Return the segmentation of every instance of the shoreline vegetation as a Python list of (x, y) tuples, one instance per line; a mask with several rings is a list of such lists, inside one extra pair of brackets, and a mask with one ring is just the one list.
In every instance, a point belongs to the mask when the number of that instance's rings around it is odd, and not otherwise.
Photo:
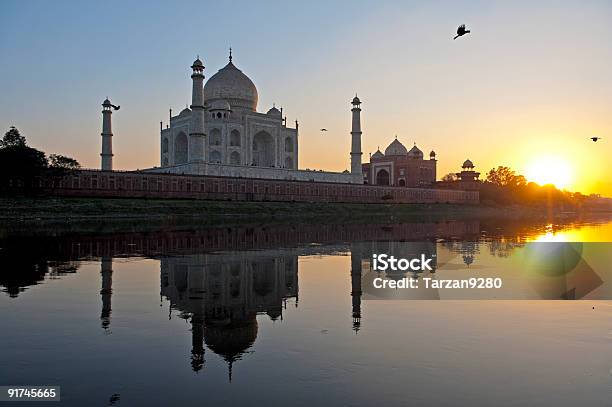
[(87, 223), (108, 224), (131, 223), (152, 225), (157, 224), (196, 225), (268, 223), (372, 223), (441, 221), (498, 218), (503, 219), (525, 219), (545, 221), (597, 218), (611, 219), (612, 211), (602, 210), (561, 211), (557, 208), (551, 209), (518, 205), (502, 206), (444, 204), (404, 204), (382, 203), (363, 204), (349, 203), (307, 203), (212, 201), (179, 199), (115, 198), (25, 197), (0, 197), (0, 225), (22, 225), (35, 224), (37, 228), (47, 224), (70, 224)]

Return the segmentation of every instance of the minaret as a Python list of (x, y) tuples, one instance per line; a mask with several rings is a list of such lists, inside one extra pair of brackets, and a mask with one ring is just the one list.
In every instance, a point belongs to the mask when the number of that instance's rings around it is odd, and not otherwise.
[(113, 271), (112, 266), (112, 258), (106, 256), (101, 258), (101, 268), (102, 286), (100, 291), (102, 302), (102, 307), (101, 316), (100, 316), (102, 328), (107, 331), (110, 325), (111, 308), (112, 288), (112, 275)]
[(102, 112), (103, 116), (102, 127), (102, 142), (101, 163), (101, 169), (105, 171), (112, 171), (113, 167), (112, 139), (113, 134), (112, 133), (111, 118), (113, 105), (107, 97), (102, 104), (103, 108)]
[(204, 65), (198, 56), (191, 67), (193, 71), (191, 76), (192, 80), (192, 96), (190, 130), (189, 136), (188, 157), (189, 163), (205, 161), (205, 141), (204, 118), (205, 114), (204, 109), (203, 84), (204, 78)]
[(360, 120), (360, 111), (361, 113), (360, 105), (361, 103), (356, 94), (352, 101), (353, 108), (351, 109), (352, 113), (352, 129), (351, 134), (352, 138), (351, 149), (351, 173), (354, 174), (362, 175), (362, 165), (361, 158), (362, 154), (361, 147), (361, 136), (362, 134)]

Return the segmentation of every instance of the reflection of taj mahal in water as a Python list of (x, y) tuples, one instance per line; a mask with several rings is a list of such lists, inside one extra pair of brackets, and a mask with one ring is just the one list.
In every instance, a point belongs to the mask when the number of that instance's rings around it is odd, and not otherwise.
[(204, 344), (228, 363), (231, 378), (231, 370), (233, 362), (239, 359), (255, 342), (258, 329), (257, 314), (266, 314), (273, 320), (282, 319), (282, 313), (288, 299), (294, 298), (297, 307), (298, 293), (297, 256), (283, 253), (267, 251), (262, 253), (208, 255), (202, 254), (179, 257), (165, 258), (161, 260), (161, 294), (169, 300), (171, 309), (179, 310), (185, 318), (190, 320), (192, 328), (192, 366), (195, 372), (201, 370), (204, 365)]
[[(223, 358), (228, 366), (229, 378), (231, 382), (233, 364), (244, 356), (255, 343), (258, 332), (258, 315), (264, 315), (274, 321), (283, 320), (283, 313), (290, 301), (297, 309), (299, 296), (298, 275), (298, 257), (303, 255), (327, 253), (325, 248), (303, 249), (272, 249), (221, 254), (194, 254), (160, 258), (160, 294), (169, 301), (169, 318), (175, 311), (191, 324), (191, 366), (195, 373), (204, 369), (206, 348)], [(352, 319), (352, 329), (357, 333), (361, 329), (362, 315), (362, 278), (364, 273), (371, 269), (372, 253), (387, 252), (397, 256), (410, 257), (419, 253), (435, 257), (436, 245), (431, 242), (357, 242), (350, 245), (350, 269), (347, 275), (351, 286), (349, 294), (351, 304), (346, 317)], [(112, 259), (103, 257), (101, 264), (102, 288), (100, 292), (102, 299), (101, 324), (106, 331), (110, 329), (112, 282)], [(399, 274), (388, 278), (402, 278), (405, 274)], [(331, 253), (338, 249), (333, 246), (327, 249)]]

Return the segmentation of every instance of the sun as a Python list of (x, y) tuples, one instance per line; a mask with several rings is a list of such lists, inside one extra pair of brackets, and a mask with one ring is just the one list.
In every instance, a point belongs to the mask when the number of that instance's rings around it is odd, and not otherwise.
[(572, 169), (570, 164), (566, 161), (558, 157), (539, 157), (527, 167), (525, 176), (528, 181), (532, 181), (540, 185), (552, 184), (559, 189), (563, 189), (569, 186), (572, 180)]

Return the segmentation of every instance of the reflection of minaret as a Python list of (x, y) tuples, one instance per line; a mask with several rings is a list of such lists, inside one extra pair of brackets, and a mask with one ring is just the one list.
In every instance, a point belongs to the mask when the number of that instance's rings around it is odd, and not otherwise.
[(357, 250), (353, 246), (351, 250), (351, 287), (352, 307), (353, 329), (356, 333), (359, 331), (361, 322), (361, 297), (362, 293), (361, 282), (362, 275), (361, 252)]
[(191, 365), (194, 372), (198, 372), (203, 368), (205, 360), (204, 359), (204, 318), (203, 314), (199, 313), (194, 313), (191, 318), (192, 330), (192, 338)]
[(102, 309), (100, 318), (102, 327), (106, 330), (108, 330), (110, 323), (111, 308), (112, 286), (112, 257), (102, 257), (101, 262), (101, 267), (102, 287), (100, 292), (102, 300)]

